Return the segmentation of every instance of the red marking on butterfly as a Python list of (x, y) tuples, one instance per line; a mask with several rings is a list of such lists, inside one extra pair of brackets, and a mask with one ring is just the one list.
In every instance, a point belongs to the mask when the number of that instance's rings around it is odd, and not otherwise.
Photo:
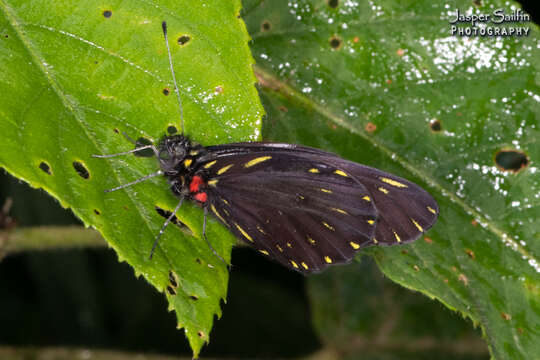
[(201, 184), (204, 184), (204, 180), (199, 176), (194, 176), (192, 179), (190, 184), (189, 187), (190, 192), (195, 193), (199, 191), (199, 188)]
[(207, 200), (207, 194), (205, 193), (199, 193), (195, 195), (194, 198), (199, 201), (203, 203), (205, 203)]

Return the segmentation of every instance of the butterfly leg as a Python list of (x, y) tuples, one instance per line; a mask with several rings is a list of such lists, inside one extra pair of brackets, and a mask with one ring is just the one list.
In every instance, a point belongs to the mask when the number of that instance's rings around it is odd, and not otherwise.
[(152, 259), (153, 254), (160, 238), (168, 225), (171, 221), (183, 203), (184, 197), (181, 197), (179, 203), (171, 214), (166, 220), (159, 232), (155, 240), (150, 253), (149, 259)]
[(209, 247), (215, 256), (219, 258), (226, 266), (229, 266), (225, 260), (220, 256), (212, 246), (208, 239), (207, 240), (206, 231), (206, 222), (208, 213), (208, 209), (205, 205), (204, 210), (203, 229), (203, 237)]

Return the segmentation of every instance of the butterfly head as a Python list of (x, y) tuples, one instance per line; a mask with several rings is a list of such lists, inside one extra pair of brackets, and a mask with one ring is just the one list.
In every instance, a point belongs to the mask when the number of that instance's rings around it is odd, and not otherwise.
[(162, 171), (167, 175), (175, 175), (182, 171), (184, 161), (188, 156), (190, 149), (192, 146), (191, 141), (186, 137), (182, 135), (175, 135), (171, 136), (165, 136), (160, 142), (158, 148), (158, 158)]

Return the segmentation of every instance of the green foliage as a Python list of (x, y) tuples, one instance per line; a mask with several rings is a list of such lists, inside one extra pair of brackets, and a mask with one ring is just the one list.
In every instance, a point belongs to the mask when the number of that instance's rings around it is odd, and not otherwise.
[[(185, 204), (178, 216), (196, 236), (187, 236), (177, 226), (169, 226), (152, 260), (148, 258), (152, 244), (164, 220), (155, 210), (155, 206), (172, 210), (178, 201), (171, 194), (164, 178), (157, 178), (124, 190), (106, 194), (104, 190), (132, 181), (157, 170), (156, 159), (130, 156), (108, 159), (91, 158), (92, 154), (115, 153), (132, 149), (133, 145), (116, 131), (123, 131), (133, 138), (143, 137), (156, 143), (170, 125), (180, 128), (178, 108), (160, 23), (165, 19), (169, 26), (169, 40), (184, 106), (186, 132), (196, 140), (207, 144), (256, 139), (262, 111), (255, 89), (245, 27), (238, 15), (241, 7), (239, 1), (208, 4), (162, 0), (159, 4), (114, 2), (105, 4), (99, 1), (79, 2), (5, 1), (0, 3), (0, 127), (3, 139), (0, 145), (0, 166), (32, 186), (43, 188), (76, 214), (86, 225), (96, 227), (116, 251), (121, 261), (126, 261), (169, 299), (171, 309), (177, 312), (178, 326), (184, 328), (196, 356), (208, 338), (215, 315), (221, 316), (220, 301), (226, 297), (229, 270), (214, 256), (201, 238), (202, 212), (191, 204)], [(214, 220), (210, 220), (208, 235), (217, 251), (228, 261), (234, 237)], [(181, 45), (176, 40), (189, 35), (189, 41)], [(170, 276), (174, 277), (178, 286), (169, 288)]]
[[(342, 1), (334, 8), (324, 1), (299, 1), (290, 3), (267, 2), (245, 5), (249, 32), (254, 40), (252, 50), (257, 63), (256, 73), (265, 87), (263, 96), (268, 118), (263, 135), (267, 139), (301, 143), (334, 151), (347, 158), (392, 172), (421, 184), (436, 197), (442, 211), (438, 222), (425, 238), (405, 247), (373, 248), (365, 251), (375, 258), (384, 273), (398, 283), (437, 299), (480, 325), (495, 358), (527, 358), (540, 352), (540, 273), (540, 231), (537, 220), (540, 216), (540, 178), (534, 161), (540, 157), (539, 132), (540, 106), (538, 30), (533, 23), (517, 24), (531, 27), (531, 36), (518, 38), (463, 38), (450, 36), (449, 12), (474, 8), (470, 1), (455, 1), (446, 8), (446, 3), (381, 1), (353, 3)], [(528, 165), (516, 173), (504, 171), (495, 164), (495, 156), (501, 149), (517, 149), (529, 158)], [(498, 8), (511, 9), (501, 1), (482, 1), (478, 11), (486, 13)], [(324, 327), (318, 327), (321, 336), (331, 342)], [(314, 283), (327, 281), (322, 277), (309, 280)]]

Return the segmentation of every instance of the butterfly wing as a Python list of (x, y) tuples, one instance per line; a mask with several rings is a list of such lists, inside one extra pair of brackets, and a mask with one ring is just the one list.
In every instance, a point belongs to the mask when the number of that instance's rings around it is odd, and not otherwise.
[(269, 143), (240, 143), (207, 147), (208, 155), (200, 159), (198, 165), (208, 184), (209, 207), (216, 216), (233, 231), (237, 237), (247, 242), (264, 254), (292, 269), (306, 273), (322, 270), (330, 264), (350, 261), (360, 248), (368, 245), (405, 243), (415, 239), (435, 223), (438, 212), (437, 204), (429, 194), (411, 182), (375, 169), (342, 159), (335, 155), (316, 149), (287, 144)]

